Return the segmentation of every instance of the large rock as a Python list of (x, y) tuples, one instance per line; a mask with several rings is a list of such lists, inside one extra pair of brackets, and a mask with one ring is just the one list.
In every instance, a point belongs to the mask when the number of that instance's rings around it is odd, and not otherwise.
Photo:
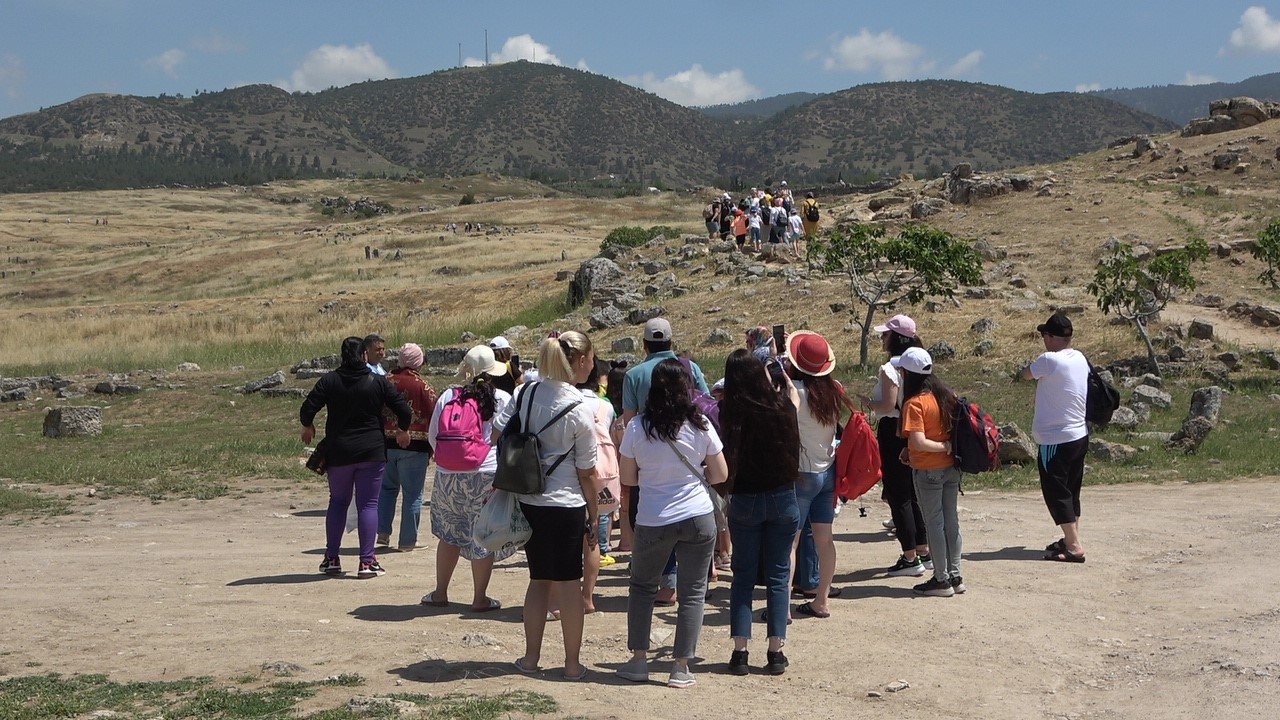
[(1216, 425), (1220, 416), (1224, 392), (1220, 386), (1210, 386), (1197, 389), (1192, 396), (1187, 421), (1200, 416), (1207, 419), (1212, 425)]
[(568, 300), (570, 305), (575, 307), (584, 303), (591, 298), (600, 289), (608, 286), (615, 285), (625, 278), (625, 274), (619, 266), (611, 259), (600, 257), (595, 257), (582, 262), (569, 284), (568, 293)]
[(614, 353), (633, 353), (637, 348), (637, 340), (633, 337), (623, 337), (613, 341), (611, 345), (611, 351)]
[(424, 366), (429, 367), (455, 367), (463, 361), (466, 353), (469, 348), (433, 348), (424, 350)]
[(1120, 429), (1127, 430), (1134, 430), (1140, 423), (1138, 416), (1132, 408), (1125, 406), (1121, 406), (1116, 409), (1113, 414), (1109, 424)]
[(307, 359), (299, 362), (290, 369), (290, 372), (295, 373), (302, 369), (334, 370), (341, 366), (341, 356), (334, 354)]
[(1036, 460), (1037, 447), (1031, 438), (1014, 423), (1007, 423), (999, 427), (1001, 439), (999, 449), (1000, 462), (1005, 465), (1012, 464), (1023, 465), (1034, 464)]
[(285, 381), (285, 376), (283, 371), (277, 371), (270, 376), (247, 382), (243, 387), (244, 394), (250, 394), (255, 393), (267, 388), (277, 387), (283, 385)]
[(199, 372), (201, 369), (199, 365), (193, 362), (182, 362), (177, 367), (177, 372)]
[(128, 382), (124, 379), (118, 378), (110, 378), (96, 384), (93, 391), (100, 394), (113, 395), (127, 395), (140, 393), (142, 388), (136, 384)]
[(606, 305), (606, 306), (593, 309), (589, 317), (589, 323), (592, 328), (599, 329), (607, 329), (619, 326), (626, 321), (626, 315), (618, 308), (612, 305)]
[(43, 424), (43, 435), (50, 438), (101, 435), (103, 430), (101, 409), (96, 407), (64, 407), (50, 409), (46, 414)]
[(1216, 100), (1210, 103), (1210, 117), (1226, 116), (1234, 120), (1239, 128), (1246, 128), (1268, 120), (1270, 116), (1264, 104), (1253, 98), (1244, 96)]
[(1137, 402), (1142, 402), (1158, 408), (1170, 408), (1172, 401), (1172, 397), (1167, 393), (1157, 388), (1154, 388), (1147, 385), (1140, 385), (1134, 388), (1132, 396), (1132, 401)]
[(927, 350), (934, 362), (939, 362), (943, 360), (954, 358), (956, 355), (956, 349), (950, 344), (945, 341), (940, 341), (932, 346)]
[(1181, 131), (1181, 137), (1191, 137), (1195, 136), (1213, 134), (1235, 130), (1240, 127), (1237, 121), (1227, 116), (1220, 115), (1207, 118), (1192, 119)]
[(945, 205), (945, 201), (937, 198), (924, 198), (913, 203), (910, 207), (910, 215), (912, 219), (922, 219), (941, 212)]
[(1173, 449), (1180, 449), (1189, 454), (1195, 453), (1215, 426), (1205, 417), (1193, 417), (1183, 423), (1182, 427), (1167, 441), (1166, 447)]
[(734, 339), (734, 335), (724, 328), (716, 328), (711, 331), (706, 340), (706, 344), (713, 345), (725, 345), (732, 344)]
[(1206, 321), (1196, 319), (1191, 321), (1187, 333), (1188, 337), (1195, 339), (1212, 340), (1214, 336), (1214, 326), (1210, 323)]
[(1089, 448), (1092, 455), (1100, 459), (1115, 462), (1124, 462), (1133, 458), (1138, 452), (1137, 448), (1119, 443), (1113, 443), (1100, 438), (1094, 438), (1089, 441)]
[(640, 324), (663, 315), (664, 309), (660, 306), (653, 306), (649, 307), (633, 309), (628, 315), (627, 320), (632, 324)]

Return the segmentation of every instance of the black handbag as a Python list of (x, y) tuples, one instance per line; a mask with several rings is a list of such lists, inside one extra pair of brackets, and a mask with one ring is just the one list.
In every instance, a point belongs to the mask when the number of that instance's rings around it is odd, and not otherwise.
[(326, 442), (327, 438), (322, 438), (316, 445), (313, 451), (306, 461), (305, 465), (307, 469), (319, 475), (323, 475), (327, 472)]

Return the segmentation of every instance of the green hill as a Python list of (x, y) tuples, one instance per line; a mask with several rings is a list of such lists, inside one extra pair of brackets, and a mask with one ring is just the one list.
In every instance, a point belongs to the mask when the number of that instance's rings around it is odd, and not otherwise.
[(1142, 88), (1102, 90), (1090, 94), (1111, 99), (1146, 113), (1166, 119), (1179, 125), (1184, 125), (1192, 119), (1207, 116), (1209, 102), (1217, 99), (1241, 96), (1248, 96), (1260, 100), (1280, 100), (1280, 72), (1251, 77), (1236, 83), (1221, 82), (1192, 86), (1180, 85), (1151, 86)]

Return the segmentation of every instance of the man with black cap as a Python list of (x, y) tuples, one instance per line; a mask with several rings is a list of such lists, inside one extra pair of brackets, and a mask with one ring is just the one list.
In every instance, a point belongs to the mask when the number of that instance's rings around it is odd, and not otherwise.
[(1021, 370), (1020, 379), (1035, 379), (1037, 383), (1032, 434), (1039, 446), (1037, 465), (1044, 499), (1054, 522), (1062, 528), (1063, 538), (1046, 547), (1045, 560), (1084, 563), (1085, 557), (1079, 531), (1080, 497), (1088, 439), (1088, 430), (1085, 418), (1089, 364), (1083, 354), (1071, 347), (1073, 328), (1069, 317), (1056, 313), (1037, 328), (1047, 351)]

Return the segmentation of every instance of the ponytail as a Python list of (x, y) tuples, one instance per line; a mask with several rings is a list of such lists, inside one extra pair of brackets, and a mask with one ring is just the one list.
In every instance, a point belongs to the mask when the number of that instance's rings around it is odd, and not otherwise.
[(556, 380), (570, 384), (574, 383), (572, 362), (592, 352), (592, 343), (584, 334), (574, 331), (568, 331), (555, 338), (544, 339), (539, 348), (538, 369), (543, 377)]

